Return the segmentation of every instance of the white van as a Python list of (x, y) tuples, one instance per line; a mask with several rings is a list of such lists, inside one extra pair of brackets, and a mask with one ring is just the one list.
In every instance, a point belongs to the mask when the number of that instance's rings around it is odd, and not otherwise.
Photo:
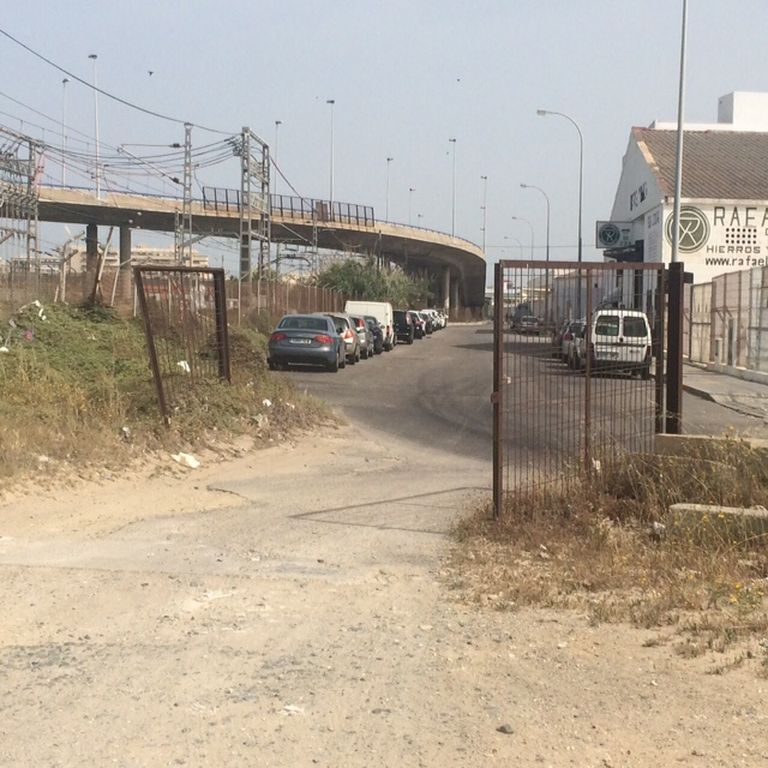
[(396, 342), (393, 308), (390, 302), (358, 301), (347, 301), (345, 304), (345, 313), (355, 315), (370, 315), (375, 317), (381, 325), (384, 337), (384, 350), (389, 351), (395, 346)]
[[(649, 379), (652, 359), (652, 334), (646, 314), (636, 310), (606, 308), (594, 310), (589, 336), (590, 364), (593, 369), (609, 369), (639, 374), (644, 379)], [(587, 343), (587, 334), (583, 332), (582, 336), (574, 341), (572, 367), (584, 369), (586, 365)]]

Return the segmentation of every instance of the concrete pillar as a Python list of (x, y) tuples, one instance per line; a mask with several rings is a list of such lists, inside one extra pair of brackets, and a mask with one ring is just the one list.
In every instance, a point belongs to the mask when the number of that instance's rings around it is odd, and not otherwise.
[(450, 269), (446, 266), (443, 271), (442, 280), (442, 288), (441, 293), (442, 307), (445, 312), (449, 313), (451, 305), (450, 296), (450, 286), (451, 282), (450, 277)]
[(119, 232), (119, 257), (120, 269), (126, 271), (130, 271), (131, 265), (131, 228), (127, 225), (121, 225)]
[(454, 278), (451, 282), (451, 293), (450, 306), (454, 313), (458, 313), (459, 309), (459, 278)]
[(98, 263), (98, 226), (94, 223), (89, 223), (86, 227), (86, 271), (90, 273), (96, 271)]
[(127, 225), (121, 225), (119, 232), (119, 271), (115, 277), (119, 282), (119, 287), (120, 295), (124, 298), (128, 298), (132, 296), (131, 227)]

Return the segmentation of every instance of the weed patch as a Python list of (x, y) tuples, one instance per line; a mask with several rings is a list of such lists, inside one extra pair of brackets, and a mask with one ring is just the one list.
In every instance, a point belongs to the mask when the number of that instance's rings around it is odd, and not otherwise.
[(32, 306), (14, 316), (15, 327), (6, 326), (3, 337), (7, 349), (0, 354), (0, 422), (4, 426), (0, 433), (0, 486), (23, 476), (38, 475), (60, 465), (77, 468), (91, 465), (114, 466), (124, 464), (126, 459), (158, 448), (189, 449), (208, 442), (212, 433), (220, 440), (247, 433), (266, 442), (284, 437), (293, 430), (310, 427), (330, 417), (323, 404), (298, 393), (287, 378), (266, 373), (264, 336), (252, 329), (231, 331), (232, 384), (214, 382), (186, 391), (176, 404), (170, 429), (162, 425), (148, 363), (143, 330), (138, 322), (122, 320), (109, 310)]
[(739, 653), (720, 665), (723, 672), (761, 655), (755, 644), (768, 637), (768, 537), (735, 537), (726, 529), (705, 539), (669, 525), (667, 510), (672, 503), (687, 502), (739, 507), (768, 506), (768, 472), (764, 454), (735, 441), (714, 457), (680, 459), (658, 456), (627, 456), (591, 478), (573, 482), (568, 488), (542, 488), (508, 495), (500, 520), (491, 521), (489, 506), (480, 507), (454, 530), (457, 542), (450, 564), (453, 580), (466, 600), (507, 610), (529, 605), (584, 610), (592, 623), (628, 621), (641, 628), (672, 628), (681, 655), (691, 657), (739, 648)]

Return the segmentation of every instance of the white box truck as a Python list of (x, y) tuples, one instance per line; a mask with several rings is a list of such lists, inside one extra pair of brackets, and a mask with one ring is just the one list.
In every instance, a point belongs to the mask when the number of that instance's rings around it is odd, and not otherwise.
[(393, 308), (390, 302), (358, 301), (346, 301), (344, 310), (347, 314), (358, 315), (369, 315), (375, 317), (381, 326), (384, 337), (384, 350), (389, 351), (396, 345), (396, 337), (394, 323)]

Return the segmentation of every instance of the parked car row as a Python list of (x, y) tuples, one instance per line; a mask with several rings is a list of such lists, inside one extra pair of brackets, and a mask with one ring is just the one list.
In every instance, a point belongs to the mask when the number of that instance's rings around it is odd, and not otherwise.
[(653, 345), (651, 328), (646, 313), (635, 310), (610, 308), (594, 310), (589, 329), (585, 318), (564, 321), (553, 334), (553, 355), (558, 357), (572, 369), (578, 371), (586, 369), (588, 358), (591, 370), (610, 370), (636, 374), (645, 379), (650, 378)]
[(282, 317), (269, 338), (267, 346), (267, 360), (270, 370), (278, 370), (293, 365), (318, 365), (332, 372), (393, 349), (399, 341), (409, 344), (447, 325), (447, 315), (435, 309), (413, 310), (394, 310), (389, 302), (347, 301), (344, 312), (289, 314)]

